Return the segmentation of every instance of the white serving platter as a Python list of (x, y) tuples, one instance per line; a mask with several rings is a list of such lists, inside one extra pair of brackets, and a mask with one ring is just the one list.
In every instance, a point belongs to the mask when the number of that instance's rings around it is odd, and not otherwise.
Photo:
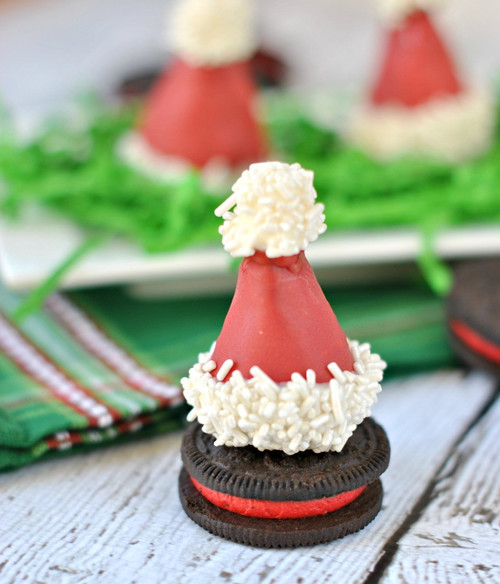
[[(82, 259), (62, 278), (61, 287), (70, 288), (115, 284), (133, 284), (140, 293), (153, 293), (172, 295), (205, 293), (230, 289), (234, 285), (235, 273), (230, 270), (231, 258), (219, 244), (170, 253), (146, 254), (131, 242), (115, 237)], [(20, 220), (14, 222), (0, 216), (0, 273), (5, 285), (16, 290), (28, 290), (40, 284), (89, 236), (87, 232), (70, 221), (39, 207), (27, 208)], [(392, 230), (327, 233), (309, 247), (307, 254), (311, 263), (317, 270), (321, 280), (331, 282), (371, 280), (402, 272), (409, 266), (414, 265), (422, 245), (421, 235), (415, 229), (390, 229)], [(435, 248), (439, 257), (447, 260), (500, 255), (500, 225), (487, 226), (474, 226), (443, 231), (435, 238)]]

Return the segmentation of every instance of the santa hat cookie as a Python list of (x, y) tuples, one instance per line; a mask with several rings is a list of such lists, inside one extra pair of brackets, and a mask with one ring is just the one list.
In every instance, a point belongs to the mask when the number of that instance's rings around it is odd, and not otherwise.
[(368, 103), (355, 118), (349, 133), (349, 139), (376, 157), (385, 159), (403, 155), (414, 155), (432, 157), (451, 162), (457, 162), (477, 155), (487, 149), (491, 141), (494, 124), (494, 110), (491, 99), (486, 93), (470, 88), (461, 80), (451, 56), (433, 23), (427, 11), (442, 2), (438, 0), (378, 0), (389, 29), (387, 35), (385, 52), (381, 66), (370, 93)]
[[(385, 363), (365, 345), (347, 339), (322, 291), (304, 254), (305, 247), (325, 230), (323, 205), (317, 203), (312, 173), (295, 164), (264, 162), (250, 165), (233, 187), (233, 194), (215, 212), (225, 220), (220, 229), (225, 249), (235, 257), (243, 257), (233, 300), (217, 341), (208, 353), (203, 353), (182, 383), (186, 400), (193, 408), (189, 416), (197, 429), (188, 432), (183, 449), (185, 472), (181, 481), (181, 498), (188, 514), (196, 521), (211, 531), (238, 541), (268, 547), (309, 544), (331, 539), (359, 529), (373, 518), (380, 502), (381, 492), (366, 506), (362, 521), (338, 530), (337, 518), (320, 537), (315, 527), (304, 541), (289, 534), (273, 539), (248, 537), (255, 529), (250, 525), (234, 533), (226, 527), (237, 516), (250, 514), (257, 522), (278, 516), (299, 519), (305, 517), (291, 504), (284, 509), (274, 504), (295, 496), (312, 504), (312, 515), (332, 514), (334, 507), (323, 508), (312, 485), (303, 492), (299, 486), (294, 494), (267, 488), (267, 459), (263, 453), (271, 451), (284, 458), (284, 467), (302, 470), (300, 482), (305, 485), (308, 465), (316, 468), (320, 456), (331, 472), (346, 444), (353, 444), (367, 432), (366, 420), (379, 392)], [(212, 475), (222, 477), (215, 462), (201, 462), (200, 448), (204, 453), (208, 447), (216, 459), (232, 460), (230, 467), (234, 473), (248, 475), (240, 464), (252, 457), (252, 465), (261, 469), (249, 488), (236, 488), (239, 479), (228, 477), (228, 485), (212, 480)], [(336, 499), (344, 491), (357, 500), (349, 486), (363, 487), (380, 475), (389, 460), (385, 435), (381, 429), (376, 448), (384, 444), (375, 475), (359, 486), (345, 476), (345, 486), (327, 487), (319, 498)], [(206, 524), (206, 513), (201, 517), (195, 509), (201, 495), (204, 506), (208, 497), (211, 520)], [(213, 520), (213, 505), (224, 508), (229, 515)], [(361, 464), (371, 466), (371, 456)], [(200, 447), (200, 440), (209, 445)]]
[(137, 131), (128, 136), (122, 147), (126, 158), (134, 165), (156, 176), (168, 176), (191, 167), (216, 171), (239, 169), (265, 157), (266, 145), (256, 114), (256, 88), (247, 62), (256, 49), (253, 26), (252, 0), (179, 0), (172, 19), (171, 38), (175, 61), (160, 77), (146, 101)]
[[(233, 446), (252, 445), (261, 450), (281, 450), (290, 455), (308, 449), (318, 452), (333, 450), (340, 451), (356, 426), (368, 415), (379, 390), (384, 362), (370, 352), (368, 345), (347, 340), (313, 273), (304, 253), (307, 244), (325, 230), (323, 206), (315, 202), (316, 194), (313, 185), (313, 174), (297, 165), (271, 162), (251, 165), (234, 186), (233, 195), (215, 211), (226, 220), (221, 228), (225, 249), (235, 257), (244, 256), (240, 269), (235, 294), (219, 338), (210, 352), (202, 355), (183, 383), (185, 397), (193, 407), (190, 418), (199, 420), (205, 431), (215, 436), (218, 444)], [(327, 404), (323, 401), (327, 392), (331, 396)]]

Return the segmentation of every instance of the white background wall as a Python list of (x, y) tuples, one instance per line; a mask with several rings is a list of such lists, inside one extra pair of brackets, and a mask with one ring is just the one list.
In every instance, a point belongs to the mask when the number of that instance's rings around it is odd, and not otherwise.
[[(142, 67), (161, 64), (165, 57), (167, 13), (173, 1), (169, 0), (14, 0), (5, 4), (0, 3), (0, 96), (13, 111), (56, 108), (76, 92), (92, 88), (104, 92), (109, 91), (123, 75)], [(376, 57), (380, 32), (374, 0), (255, 0), (258, 10), (259, 31), (263, 42), (267, 47), (284, 56), (290, 65), (289, 83), (294, 86), (309, 87), (356, 87), (366, 81), (369, 68)], [(500, 0), (449, 0), (440, 11), (438, 21), (461, 62), (462, 70), (476, 80), (500, 79)]]

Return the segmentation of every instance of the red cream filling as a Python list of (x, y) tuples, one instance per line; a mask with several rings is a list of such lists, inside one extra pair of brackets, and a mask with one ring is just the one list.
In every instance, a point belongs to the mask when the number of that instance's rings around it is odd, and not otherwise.
[(461, 321), (454, 319), (450, 321), (450, 327), (455, 336), (460, 340), (468, 347), (475, 352), (485, 358), (496, 363), (500, 364), (500, 347), (487, 340)]
[(336, 496), (306, 501), (272, 501), (242, 498), (212, 490), (202, 485), (190, 477), (193, 484), (200, 494), (211, 503), (230, 512), (250, 517), (270, 519), (295, 519), (323, 515), (337, 510), (347, 505), (359, 497), (366, 487), (366, 485), (354, 490), (342, 493)]

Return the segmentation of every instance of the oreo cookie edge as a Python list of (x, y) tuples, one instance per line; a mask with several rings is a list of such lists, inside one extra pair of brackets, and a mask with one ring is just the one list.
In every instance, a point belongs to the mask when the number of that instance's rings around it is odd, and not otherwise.
[[(200, 424), (194, 423), (188, 428), (183, 439), (182, 456), (184, 465), (179, 478), (179, 494), (184, 510), (192, 520), (211, 533), (242, 544), (266, 548), (289, 548), (314, 545), (337, 539), (361, 529), (374, 519), (381, 507), (383, 492), (379, 476), (386, 470), (389, 460), (389, 444), (384, 430), (369, 417), (358, 427), (341, 452), (317, 453), (308, 451), (289, 456), (277, 451), (259, 451), (251, 446), (243, 448), (215, 447), (213, 437), (202, 432)], [(194, 486), (191, 476), (203, 486), (231, 496), (268, 501), (307, 501), (330, 497), (366, 486), (363, 492), (353, 501), (340, 509), (322, 515), (289, 519), (273, 519), (250, 517), (229, 511), (211, 503)]]
[(489, 259), (466, 262), (457, 267), (454, 273), (454, 282), (447, 299), (447, 320), (450, 343), (457, 354), (467, 365), (480, 368), (500, 377), (500, 258)]

